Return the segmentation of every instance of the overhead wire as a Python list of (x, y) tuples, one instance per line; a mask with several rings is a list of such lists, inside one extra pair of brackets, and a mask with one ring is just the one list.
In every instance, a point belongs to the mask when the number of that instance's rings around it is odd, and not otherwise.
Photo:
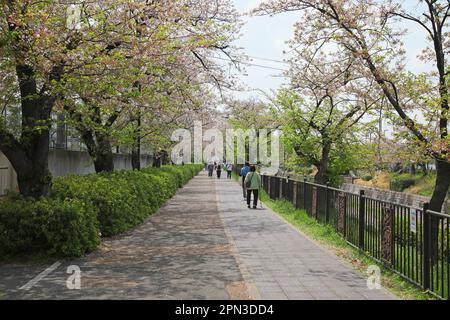
[[(273, 70), (285, 72), (289, 71), (288, 70), (270, 66), (259, 64), (257, 64), (245, 61), (239, 60), (233, 60), (237, 63), (249, 66), (256, 67)], [(229, 62), (232, 60), (224, 58), (220, 57), (212, 57), (213, 59), (217, 59)]]

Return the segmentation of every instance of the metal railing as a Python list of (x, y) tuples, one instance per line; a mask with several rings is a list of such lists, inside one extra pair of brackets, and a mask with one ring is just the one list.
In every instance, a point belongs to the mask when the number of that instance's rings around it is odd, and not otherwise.
[(426, 203), (422, 209), (367, 197), (362, 190), (359, 194), (351, 193), (338, 189), (305, 181), (296, 181), (281, 177), (267, 176), (262, 176), (263, 188), (272, 200), (284, 199), (292, 203), (296, 208), (305, 210), (307, 214), (322, 223), (330, 225), (346, 239), (348, 243), (362, 251), (413, 284), (422, 288), (440, 298), (450, 300), (450, 247), (449, 242), (450, 226), (450, 215), (436, 212), (429, 210)]

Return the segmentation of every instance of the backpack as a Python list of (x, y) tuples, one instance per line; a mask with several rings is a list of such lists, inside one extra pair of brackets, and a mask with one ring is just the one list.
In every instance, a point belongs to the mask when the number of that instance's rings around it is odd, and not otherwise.
[(251, 178), (245, 183), (245, 187), (248, 188), (252, 187), (251, 186), (251, 183), (254, 176), (254, 172), (253, 171)]

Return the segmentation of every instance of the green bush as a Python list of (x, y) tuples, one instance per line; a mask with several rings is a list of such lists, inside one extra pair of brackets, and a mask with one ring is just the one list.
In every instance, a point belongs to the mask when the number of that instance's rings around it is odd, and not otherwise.
[(79, 256), (96, 248), (100, 244), (100, 239), (98, 227), (97, 212), (94, 207), (79, 200), (42, 199), (38, 201), (21, 199), (3, 200), (0, 209), (0, 256), (13, 255), (19, 253), (41, 252), (53, 255), (68, 256)]
[(372, 175), (364, 175), (362, 178), (363, 181), (371, 181), (373, 179)]
[(185, 184), (202, 169), (204, 165), (187, 165), (183, 166), (164, 166), (160, 168), (148, 168), (141, 171), (120, 171), (112, 173), (94, 174), (83, 176), (77, 175), (55, 178), (52, 199), (35, 200), (24, 200), (16, 196), (11, 197), (3, 202), (0, 208), (0, 255), (41, 251), (52, 254), (67, 256), (79, 256), (96, 248), (100, 242), (100, 236), (110, 236), (122, 233), (143, 222), (147, 217), (155, 212)]
[(71, 199), (76, 198), (91, 204), (97, 208), (101, 234), (106, 237), (122, 233), (143, 222), (147, 217), (155, 212), (169, 199), (176, 193), (177, 189), (189, 181), (201, 168), (196, 164), (176, 167), (164, 166), (160, 168), (150, 168), (139, 171), (122, 171), (105, 174), (96, 174), (84, 176), (72, 176), (55, 179), (54, 186), (55, 196), (61, 199)]
[(390, 181), (390, 190), (395, 191), (401, 192), (410, 187), (416, 184), (416, 183), (423, 177), (406, 173), (404, 174), (395, 174), (391, 176)]

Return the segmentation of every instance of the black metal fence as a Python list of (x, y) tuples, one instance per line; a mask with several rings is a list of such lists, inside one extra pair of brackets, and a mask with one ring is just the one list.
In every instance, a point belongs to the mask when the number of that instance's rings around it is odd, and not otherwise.
[(429, 210), (426, 203), (423, 208), (418, 208), (406, 206), (387, 201), (382, 201), (365, 196), (363, 191), (359, 194), (354, 194), (338, 189), (305, 181), (295, 181), (280, 177), (268, 176), (262, 176), (263, 188), (272, 200), (283, 199), (291, 202), (296, 208), (305, 210), (307, 214), (321, 222), (332, 226), (353, 246), (360, 249), (370, 256), (412, 283), (426, 290), (441, 298), (450, 300), (450, 256), (449, 233), (450, 215), (440, 213)]

